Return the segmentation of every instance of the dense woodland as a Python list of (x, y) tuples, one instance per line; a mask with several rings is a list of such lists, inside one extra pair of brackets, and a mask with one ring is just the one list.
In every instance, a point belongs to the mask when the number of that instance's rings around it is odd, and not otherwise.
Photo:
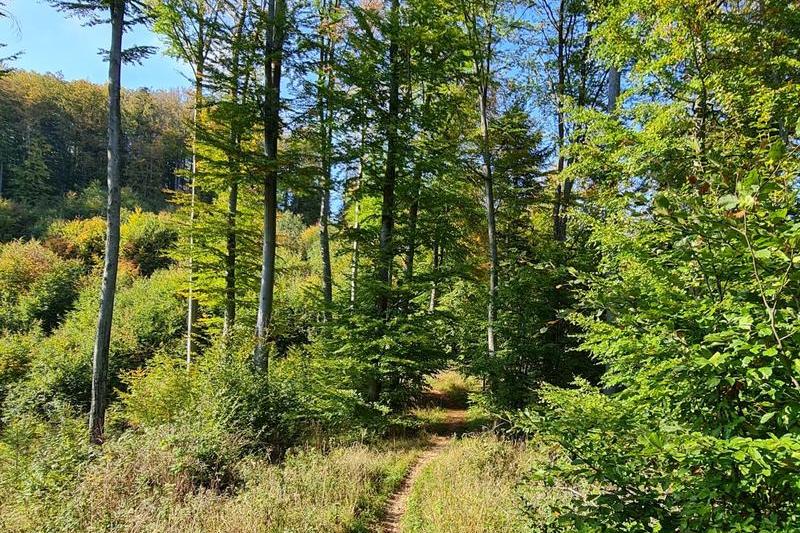
[[(18, 51), (0, 47), (0, 178), (0, 529), (7, 531), (600, 531), (793, 532), (800, 528), (800, 5), (788, 0), (49, 0), (63, 15), (108, 29), (108, 86), (13, 69)], [(169, 92), (121, 88), (126, 66), (158, 52), (128, 41), (127, 29), (144, 25), (161, 36), (164, 50), (192, 72), (186, 88)], [(470, 407), (454, 438), (416, 476), (398, 529), (385, 526), (387, 506), (435, 432), (453, 432), (452, 406)], [(0, 0), (0, 25), (14, 18), (13, 10)]]

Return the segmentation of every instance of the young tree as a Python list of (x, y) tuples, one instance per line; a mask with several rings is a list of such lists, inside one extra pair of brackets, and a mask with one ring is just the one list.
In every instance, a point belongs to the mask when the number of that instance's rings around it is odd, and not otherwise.
[(480, 173), (483, 186), (488, 239), (489, 275), (487, 320), (487, 342), (488, 358), (493, 358), (496, 351), (496, 339), (495, 330), (499, 264), (497, 242), (493, 166), (491, 146), (492, 127), (490, 118), (492, 90), (495, 82), (494, 73), (496, 54), (500, 38), (499, 33), (503, 4), (502, 0), (468, 0), (461, 4), (463, 23), (467, 36), (474, 77), (474, 84), (477, 94), (480, 133), (479, 148), (481, 163)]
[(155, 19), (154, 29), (166, 38), (169, 46), (168, 51), (188, 64), (192, 71), (194, 91), (193, 95), (191, 163), (188, 267), (189, 271), (188, 288), (186, 353), (187, 365), (191, 363), (193, 350), (193, 333), (196, 311), (196, 304), (193, 292), (194, 288), (194, 277), (193, 262), (195, 206), (198, 174), (198, 135), (200, 115), (204, 105), (203, 95), (207, 62), (214, 46), (215, 35), (223, 5), (223, 0), (153, 0), (152, 8)]

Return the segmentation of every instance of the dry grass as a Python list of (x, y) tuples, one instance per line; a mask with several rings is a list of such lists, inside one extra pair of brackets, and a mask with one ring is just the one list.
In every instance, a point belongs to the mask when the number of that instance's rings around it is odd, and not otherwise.
[(357, 445), (336, 449), (327, 454), (311, 449), (293, 452), (280, 466), (256, 459), (243, 462), (239, 468), (243, 482), (240, 489), (230, 494), (209, 488), (186, 493), (179, 484), (172, 485), (164, 479), (158, 479), (159, 485), (148, 489), (142, 480), (130, 479), (133, 492), (128, 492), (106, 471), (95, 472), (96, 476), (87, 478), (88, 491), (98, 496), (86, 500), (92, 512), (85, 513), (82, 528), (87, 531), (216, 532), (322, 532), (369, 531), (380, 519), (380, 514), (389, 496), (400, 484), (405, 473), (419, 452), (416, 442), (405, 441), (389, 443), (380, 449)]
[[(69, 470), (69, 482), (55, 480), (39, 483), (32, 494), (14, 491), (12, 485), (0, 477), (0, 531), (19, 532), (41, 531), (124, 532), (322, 532), (326, 533), (372, 531), (380, 521), (388, 498), (401, 484), (406, 472), (424, 448), (423, 441), (410, 439), (388, 441), (373, 445), (357, 444), (335, 448), (328, 453), (312, 448), (292, 450), (281, 463), (273, 463), (262, 457), (238, 458), (239, 444), (226, 435), (217, 440), (185, 433), (172, 434), (166, 429), (107, 442), (100, 457), (87, 462), (78, 458)], [(25, 468), (25, 475), (34, 475), (37, 469)], [(53, 454), (53, 462), (62, 456)]]

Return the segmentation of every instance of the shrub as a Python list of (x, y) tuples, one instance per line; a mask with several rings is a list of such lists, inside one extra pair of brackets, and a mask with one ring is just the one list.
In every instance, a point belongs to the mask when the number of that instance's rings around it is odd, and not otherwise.
[(54, 406), (49, 422), (29, 414), (12, 419), (0, 436), (0, 522), (0, 529), (11, 532), (22, 531), (62, 531), (75, 530), (75, 525), (70, 518), (76, 488), (89, 456), (89, 446), (86, 440), (86, 422), (84, 418), (76, 418), (71, 410), (62, 406)]
[(142, 275), (148, 276), (159, 269), (168, 267), (172, 262), (169, 253), (178, 240), (177, 230), (170, 223), (169, 217), (163, 214), (158, 215), (137, 210), (128, 216), (121, 229), (122, 246), (121, 251), (121, 257), (135, 264)]
[(23, 378), (27, 372), (30, 362), (31, 353), (35, 345), (41, 341), (41, 337), (39, 333), (35, 331), (34, 332), (22, 334), (10, 334), (0, 337), (0, 404), (4, 400), (7, 391), (10, 386), (17, 381)]
[(41, 323), (43, 329), (48, 332), (58, 325), (67, 311), (71, 308), (77, 295), (79, 282), (82, 272), (77, 263), (63, 260), (36, 241), (26, 242), (15, 241), (0, 246), (0, 329), (13, 330), (28, 329), (37, 321)]
[(69, 221), (59, 220), (50, 225), (47, 231), (45, 242), (48, 247), (63, 257), (81, 260), (84, 265), (91, 266), (101, 264), (104, 252), (106, 227), (105, 220), (99, 216), (83, 220), (79, 219)]
[(25, 209), (11, 200), (0, 198), (0, 242), (5, 242), (26, 236), (29, 228), (32, 222), (30, 211)]
[[(99, 288), (94, 284), (82, 290), (76, 307), (50, 337), (45, 338), (32, 349), (30, 371), (26, 379), (14, 386), (5, 408), (24, 412), (34, 409), (40, 410), (57, 398), (81, 409), (88, 408), (91, 386), (91, 357), (96, 324)], [(121, 279), (116, 300), (110, 355), (111, 389), (123, 386), (118, 376), (122, 373), (141, 366), (157, 352), (174, 348), (182, 334), (184, 325), (183, 303), (177, 295), (182, 279), (182, 273), (177, 271), (163, 271), (148, 279)]]

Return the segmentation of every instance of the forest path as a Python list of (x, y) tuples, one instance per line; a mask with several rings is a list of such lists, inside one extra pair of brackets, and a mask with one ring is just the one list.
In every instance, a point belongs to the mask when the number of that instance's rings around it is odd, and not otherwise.
[(467, 421), (467, 410), (456, 408), (444, 408), (444, 421), (436, 424), (428, 430), (433, 432), (429, 445), (423, 452), (411, 468), (399, 488), (388, 501), (382, 524), (379, 531), (383, 533), (401, 533), (401, 521), (406, 511), (412, 488), (416, 480), (428, 464), (447, 447), (454, 437), (465, 430)]

